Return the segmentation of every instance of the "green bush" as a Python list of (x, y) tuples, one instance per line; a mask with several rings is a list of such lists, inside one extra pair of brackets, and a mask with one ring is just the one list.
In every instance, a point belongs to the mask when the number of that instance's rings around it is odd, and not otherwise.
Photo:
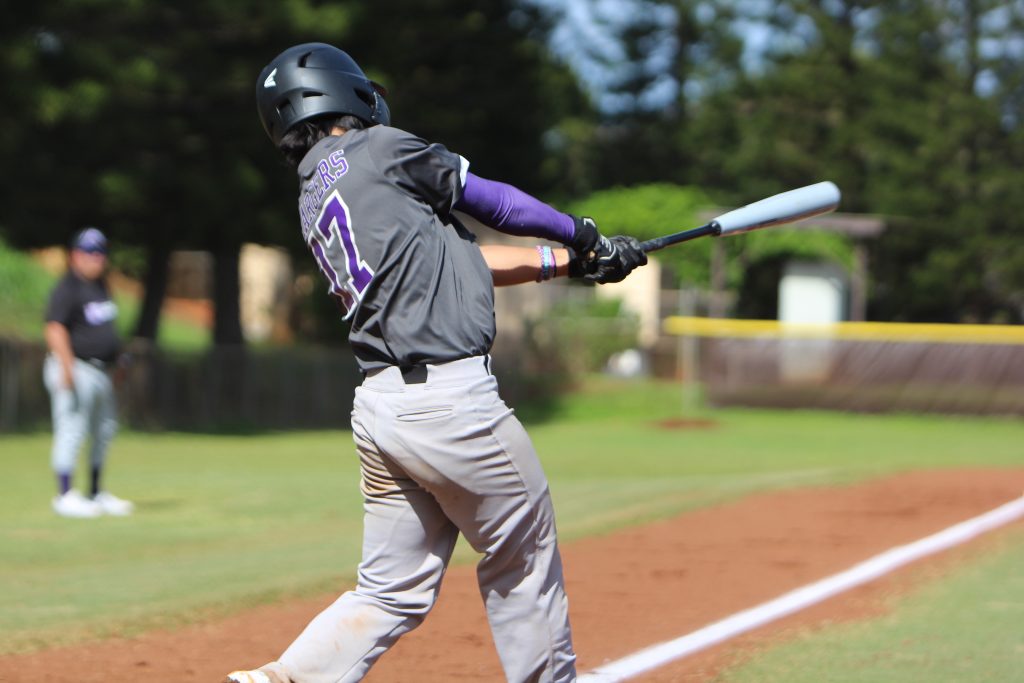
[(0, 333), (37, 338), (41, 337), (44, 313), (50, 290), (56, 282), (56, 278), (25, 254), (9, 247), (0, 238)]
[[(669, 184), (651, 184), (632, 187), (619, 187), (597, 192), (568, 206), (567, 210), (578, 215), (593, 216), (604, 235), (625, 234), (644, 240), (700, 226), (699, 213), (714, 204), (700, 189)], [(703, 239), (692, 242), (684, 248), (668, 249), (658, 252), (657, 257), (660, 263), (671, 271), (680, 281), (706, 287), (710, 282), (710, 240)]]
[[(630, 187), (620, 187), (597, 192), (568, 206), (569, 212), (593, 217), (604, 234), (626, 234), (644, 240), (700, 226), (708, 219), (704, 213), (721, 207), (714, 202), (700, 189), (669, 184), (652, 184)], [(742, 284), (748, 268), (761, 261), (781, 256), (800, 259), (830, 261), (849, 268), (853, 262), (853, 248), (850, 239), (840, 234), (783, 227), (725, 239), (725, 278), (727, 287), (736, 288)], [(674, 275), (679, 283), (700, 288), (709, 288), (712, 239), (699, 239), (683, 245), (658, 252), (655, 258)]]
[(637, 347), (638, 331), (638, 319), (636, 315), (625, 311), (620, 300), (593, 297), (584, 303), (573, 301), (558, 304), (540, 316), (526, 320), (526, 339), (535, 347), (532, 355), (546, 360), (545, 372), (562, 377), (572, 383), (585, 374), (602, 370), (613, 353)]

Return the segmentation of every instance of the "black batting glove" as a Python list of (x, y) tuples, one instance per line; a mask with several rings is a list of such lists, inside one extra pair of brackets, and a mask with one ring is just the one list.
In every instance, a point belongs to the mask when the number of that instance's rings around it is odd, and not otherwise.
[(574, 223), (574, 233), (572, 238), (566, 245), (570, 256), (568, 273), (570, 278), (583, 278), (594, 270), (599, 251), (608, 251), (610, 246), (598, 230), (596, 223), (592, 218), (570, 215)]
[(573, 251), (582, 261), (593, 260), (595, 250), (602, 236), (600, 234), (594, 220), (589, 217), (579, 217), (570, 215), (574, 223), (574, 233), (570, 241), (564, 245)]
[(570, 248), (569, 276), (600, 284), (620, 282), (628, 276), (634, 269), (647, 263), (648, 259), (638, 240), (628, 236), (615, 236), (610, 239), (600, 235), (598, 241), (591, 253), (595, 256), (589, 260), (583, 259)]
[(637, 267), (644, 265), (648, 262), (647, 254), (643, 251), (638, 240), (631, 236), (612, 236), (606, 241), (610, 247), (609, 251), (600, 250), (595, 267), (592, 272), (585, 275), (584, 279), (600, 284), (621, 282)]
[(617, 258), (617, 247), (605, 236), (598, 234), (597, 239), (590, 249), (584, 252), (575, 251), (570, 246), (569, 277), (574, 278), (582, 278), (595, 283)]
[(610, 239), (600, 234), (593, 218), (572, 216), (575, 230), (572, 240), (566, 245), (570, 254), (569, 269), (569, 276), (573, 278), (581, 278), (600, 284), (622, 281), (634, 268), (647, 264), (647, 256), (636, 239), (628, 236), (616, 236)]

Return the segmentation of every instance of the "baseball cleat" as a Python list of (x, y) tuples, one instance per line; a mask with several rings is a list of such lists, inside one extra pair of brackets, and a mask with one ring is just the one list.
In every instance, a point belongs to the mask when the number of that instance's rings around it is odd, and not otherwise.
[(126, 516), (131, 514), (134, 510), (134, 504), (129, 501), (120, 498), (106, 491), (101, 491), (92, 499), (99, 507), (104, 514), (115, 516)]
[(65, 494), (55, 497), (52, 501), (53, 510), (60, 516), (71, 518), (93, 518), (98, 517), (104, 512), (98, 503), (84, 496), (76, 490), (70, 490)]
[(251, 671), (236, 671), (229, 674), (223, 683), (289, 683), (289, 681), (280, 677), (273, 673), (262, 670), (253, 670)]

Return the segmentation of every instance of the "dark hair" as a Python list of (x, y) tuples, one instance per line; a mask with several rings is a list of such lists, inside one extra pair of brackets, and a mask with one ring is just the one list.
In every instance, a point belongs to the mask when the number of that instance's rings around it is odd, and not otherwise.
[(338, 127), (349, 129), (364, 129), (368, 126), (364, 121), (354, 116), (348, 115), (339, 117), (331, 115), (309, 119), (300, 122), (291, 128), (283, 135), (278, 148), (284, 155), (288, 163), (294, 167), (298, 166), (302, 159), (317, 142), (330, 135), (333, 128)]

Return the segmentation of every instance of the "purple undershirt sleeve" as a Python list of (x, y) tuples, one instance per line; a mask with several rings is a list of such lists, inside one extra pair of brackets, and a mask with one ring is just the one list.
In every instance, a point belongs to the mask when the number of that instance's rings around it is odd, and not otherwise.
[(565, 244), (571, 241), (575, 230), (573, 218), (508, 184), (484, 179), (467, 172), (464, 190), (454, 209), (462, 211), (488, 226), (503, 233), (519, 236), (530, 236), (551, 240)]

